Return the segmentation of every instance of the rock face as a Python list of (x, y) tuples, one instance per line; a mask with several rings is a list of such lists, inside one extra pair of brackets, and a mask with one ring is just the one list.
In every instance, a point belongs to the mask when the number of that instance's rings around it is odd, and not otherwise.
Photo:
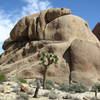
[(100, 22), (98, 23), (97, 23), (93, 30), (93, 32), (100, 41)]
[(99, 80), (100, 80), (99, 78), (100, 76), (100, 45), (99, 45), (95, 43), (88, 42), (80, 40), (76, 40), (72, 42), (70, 49), (71, 62), (71, 80), (75, 82), (79, 82), (87, 84), (87, 83), (90, 84), (94, 81), (95, 82)]
[(4, 74), (5, 72), (8, 77), (15, 77), (20, 78), (18, 77), (25, 78), (43, 78), (44, 68), (43, 66), (39, 64), (39, 56), (40, 58), (42, 52), (45, 51), (51, 52), (56, 54), (57, 55), (59, 59), (57, 64), (50, 65), (48, 68), (47, 73), (47, 79), (53, 80), (54, 81), (58, 83), (79, 83), (87, 85), (92, 85), (100, 81), (99, 76), (100, 78), (100, 71), (99, 73), (100, 67), (100, 42), (96, 37), (91, 31), (86, 21), (79, 17), (71, 14), (71, 13), (70, 9), (60, 8), (53, 8), (46, 10), (36, 14), (29, 15), (25, 17), (18, 21), (18, 22), (12, 30), (10, 34), (10, 37), (6, 40), (5, 41), (3, 45), (3, 49), (6, 51), (0, 56), (0, 69)]

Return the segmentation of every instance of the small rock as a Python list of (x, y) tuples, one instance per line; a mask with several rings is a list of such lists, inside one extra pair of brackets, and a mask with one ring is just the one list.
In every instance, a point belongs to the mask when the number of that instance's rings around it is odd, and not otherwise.
[(19, 93), (21, 89), (17, 87), (13, 88), (12, 92), (18, 93), (18, 91)]
[(57, 99), (58, 97), (58, 95), (53, 91), (52, 90), (49, 94), (49, 99)]
[(19, 95), (16, 100), (28, 100), (29, 96), (25, 93), (20, 92)]
[(4, 93), (0, 93), (0, 100), (2, 100), (3, 96), (4, 98)]
[(2, 86), (0, 86), (0, 93), (3, 93), (4, 91), (4, 87)]
[(1, 93), (3, 94), (0, 94), (0, 100), (16, 100), (17, 96), (15, 93), (5, 94)]
[(33, 89), (29, 89), (31, 90), (27, 91), (28, 96), (29, 95), (33, 95), (34, 94), (34, 90)]
[(78, 97), (74, 97), (73, 100), (82, 100)]
[(48, 97), (49, 95), (49, 93), (47, 92), (43, 94), (44, 97)]
[(21, 89), (19, 84), (14, 84), (10, 87), (14, 90), (12, 92), (18, 93), (18, 91), (19, 93)]
[(83, 100), (91, 100), (87, 97), (83, 97)]
[(71, 95), (70, 94), (66, 94), (68, 95), (61, 97), (64, 99), (72, 99)]
[(9, 86), (4, 86), (4, 93), (9, 93), (13, 91), (13, 89)]
[(30, 88), (28, 84), (21, 84), (20, 89), (21, 87), (21, 91), (26, 92), (30, 90)]

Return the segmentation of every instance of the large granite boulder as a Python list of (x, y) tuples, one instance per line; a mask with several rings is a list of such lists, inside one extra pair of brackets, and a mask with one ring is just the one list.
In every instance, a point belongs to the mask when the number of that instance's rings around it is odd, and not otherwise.
[(100, 81), (100, 46), (99, 44), (86, 41), (78, 40), (74, 40), (71, 45), (70, 47), (70, 51), (71, 63), (70, 65), (71, 69), (70, 67), (71, 71), (71, 81), (73, 82), (77, 82), (82, 84), (82, 83), (90, 85), (93, 85), (93, 83), (98, 82)]
[[(11, 40), (12, 43), (12, 41), (16, 42), (23, 41), (21, 42), (30, 41), (43, 40), (60, 41), (72, 40), (76, 38), (92, 41), (93, 41), (97, 42), (98, 40), (92, 33), (86, 21), (85, 21), (81, 18), (77, 16), (71, 15), (71, 13), (70, 9), (60, 8), (53, 8), (46, 10), (36, 14), (29, 15), (25, 17), (18, 21), (18, 22), (15, 26), (10, 33), (10, 38), (8, 39), (4, 42), (3, 49), (6, 50), (6, 45), (8, 40), (9, 40), (9, 45)], [(7, 47), (8, 49), (8, 44)]]
[(43, 66), (39, 64), (39, 56), (40, 58), (42, 52), (46, 51), (54, 53), (58, 56), (59, 59), (57, 64), (54, 64), (50, 65), (47, 71), (47, 79), (53, 80), (54, 81), (58, 83), (79, 83), (87, 85), (92, 85), (100, 81), (99, 76), (100, 78), (99, 72), (100, 62), (100, 43), (98, 39), (96, 37), (91, 31), (86, 21), (79, 17), (71, 14), (71, 13), (70, 9), (60, 8), (53, 8), (46, 10), (36, 14), (29, 15), (23, 18), (15, 25), (10, 34), (10, 37), (6, 40), (5, 41), (3, 45), (4, 53), (0, 55), (0, 70), (8, 76), (6, 77), (15, 77), (20, 78), (18, 77), (25, 78), (43, 78), (44, 68)]
[(18, 22), (12, 30), (10, 34), (11, 39), (15, 41), (20, 41), (18, 40), (22, 41), (31, 40), (29, 39), (33, 40), (37, 40), (40, 39), (38, 40), (46, 39), (43, 37), (43, 33), (45, 26), (46, 28), (46, 24), (50, 22), (56, 18), (61, 16), (70, 14), (70, 10), (68, 9), (63, 9), (57, 8), (53, 9), (54, 8), (50, 9), (49, 9), (36, 14), (30, 15), (25, 17)]

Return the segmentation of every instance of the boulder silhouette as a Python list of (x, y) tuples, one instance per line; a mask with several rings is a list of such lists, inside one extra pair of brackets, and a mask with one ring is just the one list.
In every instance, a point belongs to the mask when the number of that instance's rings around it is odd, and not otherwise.
[(98, 22), (95, 27), (94, 26), (93, 32), (100, 41), (100, 22)]

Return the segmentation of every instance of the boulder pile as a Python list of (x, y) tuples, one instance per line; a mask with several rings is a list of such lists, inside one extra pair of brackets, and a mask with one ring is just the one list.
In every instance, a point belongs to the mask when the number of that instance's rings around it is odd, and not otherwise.
[(70, 9), (62, 8), (51, 8), (46, 10), (45, 10), (38, 13), (26, 16), (20, 20), (18, 22), (14, 27), (10, 33), (10, 37), (6, 40), (5, 40), (3, 45), (4, 53), (0, 55), (0, 71), (4, 73), (9, 77), (11, 78), (15, 77), (20, 78), (18, 77), (25, 78), (42, 78), (44, 70), (43, 66), (39, 64), (39, 56), (40, 58), (42, 52), (46, 51), (54, 53), (58, 56), (59, 60), (58, 60), (57, 64), (53, 64), (48, 67), (47, 74), (47, 79), (51, 80), (57, 83), (78, 83), (90, 86), (100, 82), (100, 42), (98, 38), (93, 34), (89, 27), (87, 22), (81, 18), (72, 14)]

